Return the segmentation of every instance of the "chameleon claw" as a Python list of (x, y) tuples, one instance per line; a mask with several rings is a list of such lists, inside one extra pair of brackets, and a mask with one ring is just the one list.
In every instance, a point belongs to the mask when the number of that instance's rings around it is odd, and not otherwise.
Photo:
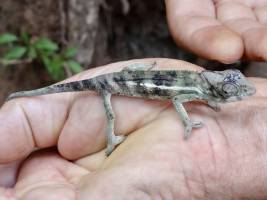
[(108, 157), (113, 151), (115, 148), (115, 146), (113, 145), (108, 145), (106, 151), (105, 150), (105, 155)]
[(126, 138), (125, 136), (116, 136), (112, 139), (111, 144), (110, 142), (107, 146), (107, 148), (105, 152), (106, 156), (109, 156), (114, 150), (116, 146), (123, 142)]
[(192, 121), (194, 122), (190, 122), (192, 123), (192, 127), (195, 128), (199, 128), (203, 127), (203, 123), (199, 121)]
[(189, 121), (185, 126), (185, 130), (184, 139), (186, 140), (190, 137), (192, 130), (192, 128), (199, 128), (203, 127), (203, 123), (198, 121)]
[(116, 146), (123, 142), (126, 138), (127, 137), (121, 135), (119, 136), (115, 136), (114, 141), (115, 142), (113, 142), (115, 146)]

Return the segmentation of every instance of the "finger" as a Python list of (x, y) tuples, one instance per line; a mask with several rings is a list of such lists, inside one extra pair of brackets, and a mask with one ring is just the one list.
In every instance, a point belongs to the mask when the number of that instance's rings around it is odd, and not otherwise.
[(79, 177), (83, 177), (83, 176), (88, 174), (89, 172), (83, 168), (79, 167), (71, 162), (68, 161), (59, 156), (55, 151), (50, 149), (48, 150), (41, 150), (35, 153), (28, 158), (23, 164), (21, 168), (17, 179), (17, 183), (16, 187), (26, 184), (30, 183), (27, 181), (35, 181), (52, 180), (57, 181), (55, 180), (60, 180), (64, 177), (65, 181), (74, 184), (79, 182)]
[[(70, 159), (74, 159), (103, 149), (105, 145), (105, 128), (106, 118), (101, 99), (98, 94), (91, 92), (85, 92), (81, 93), (67, 93), (48, 95), (29, 98), (23, 98), (15, 99), (4, 104), (0, 111), (0, 162), (3, 163), (9, 162), (23, 158), (28, 155), (36, 148), (44, 148), (57, 145), (62, 155)], [(169, 104), (165, 102), (151, 101), (148, 102), (142, 99), (121, 97), (113, 97), (112, 101), (117, 119), (115, 126), (116, 133), (121, 134), (126, 134), (151, 120)], [(134, 63), (157, 61), (157, 68), (168, 68), (200, 70), (197, 66), (186, 62), (167, 59), (141, 59), (111, 64), (107, 66), (98, 68), (82, 73), (67, 80), (70, 81), (89, 78), (101, 74), (119, 70), (127, 65)]]
[(242, 3), (237, 2), (233, 1), (227, 1), (222, 3), (217, 4), (217, 16), (220, 21), (228, 27), (240, 35), (243, 39), (245, 47), (245, 55), (248, 59), (257, 60), (267, 60), (267, 47), (266, 43), (267, 37), (267, 27), (260, 23), (251, 7)]
[(75, 161), (75, 164), (79, 165), (88, 170), (93, 172), (99, 170), (102, 166), (103, 164), (106, 160), (105, 149), (94, 154), (89, 155), (91, 156), (86, 156), (79, 159)]
[(262, 7), (258, 7), (254, 8), (254, 11), (259, 22), (264, 25), (267, 25), (267, 6), (260, 6)]
[[(76, 192), (75, 188), (83, 177), (88, 174), (88, 171), (72, 163), (65, 160), (59, 156), (55, 153), (51, 152), (39, 152), (34, 155), (30, 157), (24, 162), (17, 180), (17, 182), (12, 193), (17, 198), (22, 200), (41, 199), (54, 199), (56, 196), (56, 199), (75, 199)], [(4, 196), (5, 194), (0, 195)]]
[(0, 165), (0, 187), (5, 187), (5, 188), (9, 187), (13, 187), (15, 185), (18, 169), (20, 165), (21, 162), (19, 161), (15, 161), (17, 162), (14, 162), (7, 164)]
[(243, 4), (245, 3), (241, 3), (234, 1), (224, 1), (226, 2), (218, 3), (216, 4), (217, 12), (217, 18), (221, 21), (226, 22), (231, 20), (242, 19), (249, 19), (254, 21), (257, 22), (257, 20), (250, 6)]
[(53, 95), (48, 97), (23, 98), (7, 102), (3, 105), (0, 111), (0, 131), (1, 135), (0, 140), (0, 162), (3, 163), (20, 159), (25, 157), (37, 147), (40, 148), (46, 148), (55, 145), (67, 115), (69, 98), (66, 94), (66, 99), (60, 99), (61, 96)]
[(235, 61), (239, 59), (243, 54), (244, 46), (243, 48), (243, 43), (239, 35), (229, 29), (220, 23), (216, 18), (215, 8), (213, 2), (210, 0), (205, 0), (201, 1), (195, 0), (166, 0), (166, 4), (168, 21), (172, 34), (176, 42), (181, 45), (199, 55), (208, 59), (217, 60), (226, 63), (230, 63)]

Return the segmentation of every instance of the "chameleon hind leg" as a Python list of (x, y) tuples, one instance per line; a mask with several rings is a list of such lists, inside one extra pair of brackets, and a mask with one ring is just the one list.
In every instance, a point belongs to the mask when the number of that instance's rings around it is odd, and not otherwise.
[(172, 100), (173, 104), (181, 119), (185, 127), (184, 138), (184, 139), (188, 139), (189, 138), (191, 134), (192, 128), (199, 128), (203, 126), (204, 125), (200, 122), (196, 121), (192, 121), (189, 117), (187, 112), (182, 104), (182, 103), (198, 99), (197, 96), (194, 96), (186, 94), (185, 95), (181, 95), (175, 96)]
[(156, 61), (152, 62), (154, 63), (135, 63), (127, 66), (122, 69), (125, 71), (149, 71), (153, 69), (156, 65)]
[(103, 91), (102, 94), (104, 102), (104, 104), (107, 120), (107, 128), (106, 133), (107, 143), (106, 156), (108, 156), (112, 153), (116, 146), (124, 141), (125, 137), (126, 136), (116, 136), (114, 133), (114, 125), (115, 117), (111, 104), (111, 94), (105, 91)]

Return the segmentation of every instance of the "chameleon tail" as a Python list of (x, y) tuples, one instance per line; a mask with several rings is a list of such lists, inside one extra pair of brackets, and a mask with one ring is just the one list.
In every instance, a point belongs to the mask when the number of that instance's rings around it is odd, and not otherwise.
[(6, 101), (8, 101), (15, 98), (22, 97), (27, 97), (41, 95), (47, 94), (56, 93), (56, 91), (53, 86), (49, 86), (47, 87), (46, 87), (34, 90), (26, 91), (15, 92), (10, 94), (6, 99)]
[(22, 97), (27, 97), (43, 95), (57, 93), (67, 92), (80, 91), (91, 90), (95, 90), (95, 85), (93, 80), (92, 79), (88, 79), (88, 80), (77, 81), (66, 83), (54, 85), (49, 86), (38, 89), (26, 91), (15, 92), (10, 94), (6, 99), (6, 101), (8, 101), (15, 98)]

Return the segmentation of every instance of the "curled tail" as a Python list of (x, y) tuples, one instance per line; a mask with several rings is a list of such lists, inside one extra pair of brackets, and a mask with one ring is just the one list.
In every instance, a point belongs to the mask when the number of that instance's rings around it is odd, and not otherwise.
[(79, 91), (94, 90), (96, 89), (94, 81), (96, 80), (92, 79), (87, 79), (85, 80), (77, 81), (66, 83), (54, 85), (49, 86), (38, 89), (27, 91), (25, 91), (15, 92), (9, 95), (6, 99), (6, 101), (16, 98), (21, 97), (26, 97), (43, 95), (57, 93), (68, 92)]

